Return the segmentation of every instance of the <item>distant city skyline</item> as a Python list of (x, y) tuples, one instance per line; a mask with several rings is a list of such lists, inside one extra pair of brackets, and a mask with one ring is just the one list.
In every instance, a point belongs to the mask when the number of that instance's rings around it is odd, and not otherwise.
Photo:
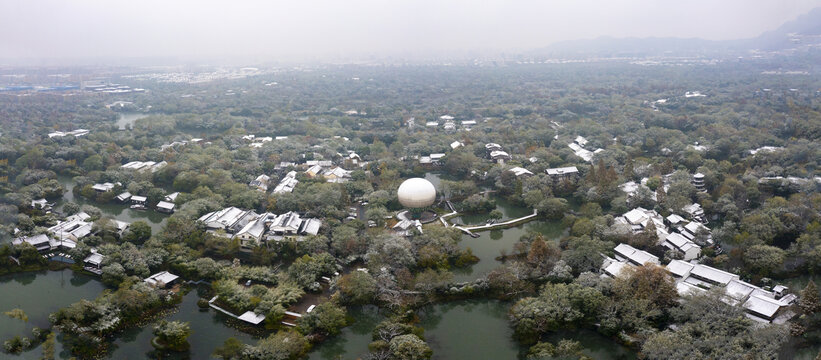
[(686, 2), (652, 1), (645, 0), (549, 2), (527, 1), (374, 1), (370, 0), (332, 1), (174, 1), (34, 0), (0, 2), (0, 64), (36, 63), (38, 59), (102, 59), (149, 58), (192, 59), (242, 58), (258, 62), (284, 60), (325, 60), (379, 57), (411, 58), (527, 51), (561, 41), (602, 37), (672, 37), (720, 40), (751, 38), (773, 29), (821, 5), (821, 0), (751, 1), (734, 0), (722, 1), (697, 0)]

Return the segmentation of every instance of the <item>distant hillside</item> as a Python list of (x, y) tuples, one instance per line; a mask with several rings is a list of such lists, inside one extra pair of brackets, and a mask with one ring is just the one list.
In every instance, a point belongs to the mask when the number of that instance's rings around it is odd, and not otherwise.
[[(786, 23), (777, 29), (772, 31), (766, 32), (756, 38), (740, 41), (746, 48), (768, 50), (775, 50), (794, 47), (796, 43), (806, 42), (808, 37), (821, 35), (821, 8), (816, 8), (808, 13), (800, 16), (794, 20)], [(814, 42), (819, 42), (819, 39), (814, 39)]]
[(624, 38), (602, 37), (594, 39), (564, 41), (553, 44), (544, 48), (532, 51), (529, 55), (557, 55), (572, 56), (576, 55), (595, 56), (642, 56), (665, 55), (683, 55), (742, 52), (757, 49), (770, 51), (797, 47), (797, 46), (821, 43), (821, 17), (821, 8), (817, 8), (783, 25), (777, 29), (766, 32), (755, 38), (749, 39), (722, 41), (715, 41), (696, 38)]

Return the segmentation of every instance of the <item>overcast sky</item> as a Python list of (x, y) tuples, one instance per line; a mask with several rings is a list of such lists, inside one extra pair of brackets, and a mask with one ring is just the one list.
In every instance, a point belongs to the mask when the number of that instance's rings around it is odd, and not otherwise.
[(444, 54), (468, 51), (519, 51), (542, 47), (557, 41), (607, 36), (620, 37), (697, 37), (716, 40), (754, 37), (821, 5), (821, 0), (619, 0), (527, 1), (505, 0), (337, 0), (321, 1), (299, 0), (284, 1), (140, 0), (11, 0), (0, 2), (0, 58), (10, 60), (45, 58), (152, 57), (207, 58), (247, 56), (266, 60), (371, 56), (394, 56)]

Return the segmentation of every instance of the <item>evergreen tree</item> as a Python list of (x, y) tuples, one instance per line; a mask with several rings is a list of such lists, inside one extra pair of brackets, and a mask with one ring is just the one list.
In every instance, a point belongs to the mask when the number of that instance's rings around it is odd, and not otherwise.
[(633, 161), (632, 157), (628, 155), (625, 164), (623, 171), (623, 175), (627, 181), (632, 180), (634, 177), (634, 168)]
[(821, 310), (821, 298), (819, 298), (819, 293), (814, 281), (810, 280), (806, 287), (800, 292), (799, 306), (805, 314), (813, 314), (820, 310)]

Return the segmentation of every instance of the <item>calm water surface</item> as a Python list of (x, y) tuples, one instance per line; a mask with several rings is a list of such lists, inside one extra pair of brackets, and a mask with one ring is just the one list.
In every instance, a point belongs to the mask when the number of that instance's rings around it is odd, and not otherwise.
[[(228, 317), (211, 309), (202, 313), (196, 303), (199, 297), (195, 289), (185, 295), (178, 311), (166, 317), (166, 320), (188, 322), (192, 332), (188, 340), (191, 346), (188, 352), (171, 354), (172, 356), (163, 358), (198, 359), (208, 359), (216, 348), (222, 346), (225, 340), (232, 336), (247, 344), (255, 344), (256, 340), (252, 336), (230, 327), (225, 324)], [(154, 350), (150, 343), (153, 336), (152, 332), (155, 322), (140, 328), (130, 329), (119, 335), (114, 343), (113, 350), (108, 354), (108, 358), (120, 360), (131, 359), (144, 359), (149, 358), (149, 353)]]
[[(16, 335), (25, 336), (31, 338), (31, 330), (34, 326), (47, 329), (50, 325), (48, 319), (49, 314), (82, 299), (94, 299), (105, 289), (104, 285), (96, 278), (89, 276), (75, 273), (70, 270), (30, 272), (5, 275), (0, 278), (0, 312), (5, 312), (15, 308), (21, 308), (28, 316), (28, 322), (10, 318), (4, 315), (0, 315), (0, 341), (4, 341)], [(16, 356), (0, 352), (0, 358), (29, 359), (39, 359), (42, 353), (40, 348), (36, 348)], [(62, 347), (58, 342), (55, 348), (59, 358), (69, 358), (69, 353), (61, 353)]]

